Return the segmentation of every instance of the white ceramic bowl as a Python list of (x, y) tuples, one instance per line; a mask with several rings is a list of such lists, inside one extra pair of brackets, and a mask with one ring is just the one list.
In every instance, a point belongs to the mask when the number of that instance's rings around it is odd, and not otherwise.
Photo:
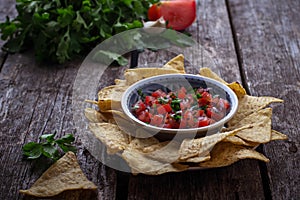
[[(132, 122), (133, 130), (142, 129), (150, 133), (156, 137), (162, 140), (177, 139), (202, 137), (211, 134), (217, 133), (233, 116), (236, 112), (238, 107), (238, 100), (236, 94), (227, 86), (215, 80), (205, 77), (199, 75), (185, 74), (169, 74), (167, 75), (161, 75), (148, 78), (137, 82), (129, 87), (124, 93), (122, 97), (121, 104), (123, 111)], [(132, 114), (131, 110), (133, 106), (137, 101), (139, 97), (138, 91), (141, 90), (143, 94), (149, 95), (157, 89), (161, 89), (166, 92), (173, 91), (173, 88), (177, 88), (181, 86), (196, 88), (202, 87), (203, 88), (210, 88), (210, 92), (214, 94), (218, 94), (221, 98), (226, 99), (230, 104), (230, 109), (226, 116), (220, 120), (210, 125), (204, 127), (183, 129), (178, 129), (162, 128), (151, 125), (143, 122), (138, 119)]]

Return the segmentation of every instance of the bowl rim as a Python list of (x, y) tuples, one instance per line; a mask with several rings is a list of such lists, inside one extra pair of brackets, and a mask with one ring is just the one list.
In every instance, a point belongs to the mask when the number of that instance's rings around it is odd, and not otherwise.
[[(121, 100), (121, 107), (126, 116), (137, 123), (145, 128), (149, 129), (153, 129), (158, 132), (157, 133), (161, 131), (172, 132), (178, 132), (176, 133), (185, 132), (206, 131), (220, 128), (220, 124), (224, 124), (223, 125), (231, 119), (237, 111), (239, 102), (238, 103), (238, 98), (234, 91), (226, 85), (214, 79), (199, 75), (193, 74), (162, 74), (164, 75), (159, 75), (146, 78), (136, 82), (128, 87), (123, 94)], [(220, 120), (210, 125), (202, 127), (192, 128), (173, 129), (169, 128), (157, 127), (143, 122), (138, 119), (134, 116), (130, 110), (127, 105), (127, 100), (124, 100), (129, 97), (130, 93), (137, 89), (140, 84), (146, 83), (152, 80), (158, 80), (164, 78), (168, 78), (176, 77), (199, 78), (205, 81), (207, 81), (213, 84), (222, 89), (227, 93), (228, 93), (230, 98), (231, 98), (231, 108), (228, 114)]]

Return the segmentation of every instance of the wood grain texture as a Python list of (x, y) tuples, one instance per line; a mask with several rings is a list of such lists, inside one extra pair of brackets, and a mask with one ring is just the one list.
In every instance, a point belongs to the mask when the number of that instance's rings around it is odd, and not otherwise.
[(85, 148), (81, 141), (81, 133), (76, 131), (73, 124), (72, 105), (72, 88), (81, 60), (76, 60), (63, 66), (46, 66), (35, 63), (33, 55), (29, 53), (10, 55), (6, 61), (0, 74), (0, 99), (1, 103), (0, 114), (0, 125), (1, 129), (0, 138), (1, 143), (0, 150), (1, 165), (0, 170), (0, 198), (4, 200), (13, 199), (21, 199), (24, 197), (18, 193), (18, 189), (28, 189), (37, 179), (50, 165), (48, 162), (40, 163), (36, 161), (28, 161), (23, 159), (22, 154), (22, 146), (26, 143), (32, 141), (37, 142), (41, 134), (57, 132), (57, 138), (71, 132), (76, 138), (76, 145), (78, 148), (78, 152), (77, 156), (81, 167), (88, 178), (98, 186), (98, 199), (114, 199), (115, 195), (116, 181), (115, 171), (104, 166), (100, 162), (93, 158)]
[(300, 1), (286, 0), (261, 0), (251, 1), (241, 0), (230, 0), (230, 8), (232, 16), (233, 25), (236, 32), (238, 45), (239, 44), (242, 63), (246, 82), (250, 92), (254, 95), (267, 96), (274, 96), (285, 100), (284, 104), (272, 106), (274, 110), (273, 121), (273, 128), (288, 135), (289, 139), (286, 141), (273, 142), (264, 146), (265, 154), (269, 157), (271, 161), (267, 166), (269, 178), (271, 195), (272, 199), (300, 199), (300, 170), (299, 172), (300, 165), (299, 160), (300, 156), (299, 147), (300, 136), (299, 133), (300, 109), (299, 105), (300, 93), (300, 26), (300, 15), (299, 11), (300, 5)]
[[(200, 171), (192, 171), (180, 173), (168, 174), (153, 177), (141, 175), (129, 177), (128, 199), (222, 199), (264, 199), (264, 194), (258, 162), (253, 160), (245, 160), (228, 167), (216, 169), (212, 169)], [(191, 57), (187, 54), (183, 54), (191, 60), (187, 64), (189, 74), (195, 72), (193, 65), (198, 67), (206, 64), (205, 59), (213, 60), (214, 66), (205, 66), (210, 67), (223, 77), (226, 81), (241, 81), (238, 63), (229, 22), (226, 6), (224, 1), (200, 1), (197, 21), (188, 31), (192, 33), (192, 37), (201, 45), (201, 54)], [(172, 58), (175, 54), (171, 52), (160, 52), (159, 54), (149, 53), (140, 55), (140, 66), (144, 66), (150, 63), (156, 63), (165, 62)], [(210, 58), (204, 57), (209, 56)]]

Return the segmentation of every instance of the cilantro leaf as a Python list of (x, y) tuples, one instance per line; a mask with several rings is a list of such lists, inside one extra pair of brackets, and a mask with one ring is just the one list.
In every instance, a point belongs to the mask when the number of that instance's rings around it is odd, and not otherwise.
[[(63, 63), (84, 52), (88, 52), (94, 47), (101, 42), (116, 34), (130, 29), (139, 28), (143, 26), (141, 19), (146, 19), (148, 8), (160, 0), (98, 0), (92, 1), (88, 0), (76, 1), (69, 1), (51, 0), (47, 1), (25, 0), (16, 0), (16, 7), (18, 14), (16, 18), (12, 19), (7, 17), (6, 21), (0, 24), (0, 32), (1, 38), (7, 42), (2, 49), (14, 53), (31, 47), (33, 43), (36, 58), (41, 61), (50, 61)], [(125, 60), (118, 56), (107, 55), (117, 60), (119, 64), (124, 64)]]
[[(75, 139), (73, 135), (72, 134), (68, 134), (58, 139), (54, 139), (55, 133), (51, 134), (44, 134), (40, 137), (41, 141), (39, 143), (35, 142), (30, 142), (24, 145), (23, 148), (23, 155), (25, 156), (29, 159), (36, 159), (42, 156), (49, 158), (53, 160), (58, 160), (63, 154), (69, 151), (74, 151), (72, 152), (76, 153), (76, 147), (71, 145)], [(61, 153), (60, 149), (64, 152), (64, 153)]]

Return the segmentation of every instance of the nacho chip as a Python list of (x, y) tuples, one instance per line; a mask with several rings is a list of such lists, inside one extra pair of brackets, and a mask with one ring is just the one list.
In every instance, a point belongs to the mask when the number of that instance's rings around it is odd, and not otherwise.
[(192, 157), (208, 155), (210, 151), (216, 144), (224, 139), (229, 136), (236, 135), (239, 131), (253, 127), (251, 126), (245, 126), (240, 128), (239, 128), (232, 131), (220, 133), (218, 133), (204, 137), (195, 139), (184, 139), (182, 143), (179, 150), (180, 158), (178, 159), (182, 160), (185, 160)]
[(207, 155), (203, 156), (199, 156), (186, 159), (184, 162), (197, 163), (198, 163), (210, 160), (211, 158), (210, 153)]
[(128, 147), (130, 149), (134, 149), (139, 151), (146, 152), (143, 150), (147, 147), (161, 143), (159, 141), (159, 140), (153, 137), (148, 137), (150, 138), (134, 138), (130, 143)]
[(271, 133), (271, 140), (284, 140), (288, 139), (288, 136), (275, 130), (272, 130)]
[(121, 111), (117, 110), (106, 110), (98, 112), (103, 116), (104, 116), (107, 121), (113, 119), (117, 117), (125, 119), (127, 119), (126, 115)]
[(173, 58), (164, 65), (163, 68), (170, 69), (174, 69), (180, 72), (181, 73), (185, 73), (184, 62), (184, 58), (183, 54), (179, 54), (179, 55)]
[(237, 82), (235, 82), (227, 84), (228, 87), (232, 89), (235, 93), (237, 95), (238, 99), (242, 98), (243, 96), (247, 94), (246, 91), (242, 86), (242, 85)]
[(115, 85), (122, 86), (126, 86), (126, 80), (116, 79), (114, 80), (115, 84)]
[(91, 122), (94, 123), (102, 122), (107, 121), (106, 117), (104, 116), (100, 113), (94, 109), (92, 108), (86, 108), (84, 113), (86, 118)]
[(262, 109), (269, 105), (269, 104), (277, 102), (282, 104), (283, 100), (277, 98), (271, 97), (258, 97), (246, 95), (243, 96), (243, 97), (239, 99), (239, 103), (237, 112), (233, 117), (228, 123), (228, 126), (231, 127), (235, 125), (240, 121), (249, 115)]
[(246, 129), (239, 131), (236, 135), (244, 140), (256, 143), (266, 143), (270, 141), (271, 139), (271, 122), (272, 110), (271, 108), (268, 108), (260, 110), (257, 112), (253, 113), (250, 115), (241, 120), (236, 126), (230, 128), (233, 130), (245, 125), (251, 125), (254, 127), (247, 129)]
[(109, 123), (89, 123), (89, 128), (96, 138), (106, 145), (108, 154), (113, 154), (123, 150), (127, 148), (129, 144), (129, 136), (120, 129), (117, 125)]
[[(147, 153), (145, 153), (146, 156), (155, 160), (169, 163), (173, 163), (178, 161), (179, 155), (178, 151), (180, 146), (181, 145), (177, 142), (175, 141), (172, 141), (168, 142), (163, 142), (158, 144), (164, 144), (160, 146), (162, 147), (160, 148), (158, 148), (153, 151), (151, 151)], [(156, 146), (158, 146), (157, 144)], [(148, 148), (149, 150), (149, 147)]]
[(169, 74), (180, 74), (180, 72), (179, 71), (175, 69), (165, 68), (136, 68), (134, 69), (128, 69), (126, 70), (124, 75), (126, 80), (127, 85), (131, 85), (136, 82), (143, 79), (154, 76), (158, 75)]
[(202, 67), (204, 68), (200, 68), (200, 70), (199, 74), (206, 77), (211, 78), (220, 82), (224, 84), (227, 84), (227, 82), (222, 79), (222, 78), (212, 71), (210, 71), (212, 70), (206, 67)]
[(37, 197), (50, 197), (55, 196), (65, 191), (72, 190), (96, 190), (97, 186), (86, 178), (81, 169), (77, 161), (75, 154), (72, 152), (68, 152), (56, 162), (46, 171), (42, 175), (31, 187), (30, 189), (26, 190), (20, 190), (20, 193)]
[(268, 161), (270, 160), (260, 153), (256, 151), (251, 148), (232, 144), (233, 143), (224, 142), (220, 142), (215, 146), (211, 152), (211, 159), (205, 162), (200, 163), (199, 165), (200, 167), (211, 168), (222, 167), (230, 165), (242, 159), (257, 159), (266, 162), (270, 162)]
[(241, 145), (245, 146), (254, 147), (259, 145), (259, 143), (252, 142), (243, 140), (244, 139), (237, 137), (235, 134), (234, 136), (230, 136), (225, 138), (223, 141), (225, 142), (229, 142), (236, 145)]
[(123, 86), (111, 85), (113, 86), (109, 86), (102, 89), (98, 92), (98, 104), (100, 111), (112, 110), (117, 110), (121, 109), (121, 101), (122, 95), (128, 87), (129, 86)]
[(151, 175), (157, 175), (169, 172), (178, 172), (186, 170), (188, 167), (187, 165), (175, 164), (170, 163), (157, 160), (149, 157), (145, 154), (135, 150), (131, 149), (126, 149), (122, 154), (122, 156), (131, 168), (133, 173), (138, 174), (136, 173), (141, 173)]

